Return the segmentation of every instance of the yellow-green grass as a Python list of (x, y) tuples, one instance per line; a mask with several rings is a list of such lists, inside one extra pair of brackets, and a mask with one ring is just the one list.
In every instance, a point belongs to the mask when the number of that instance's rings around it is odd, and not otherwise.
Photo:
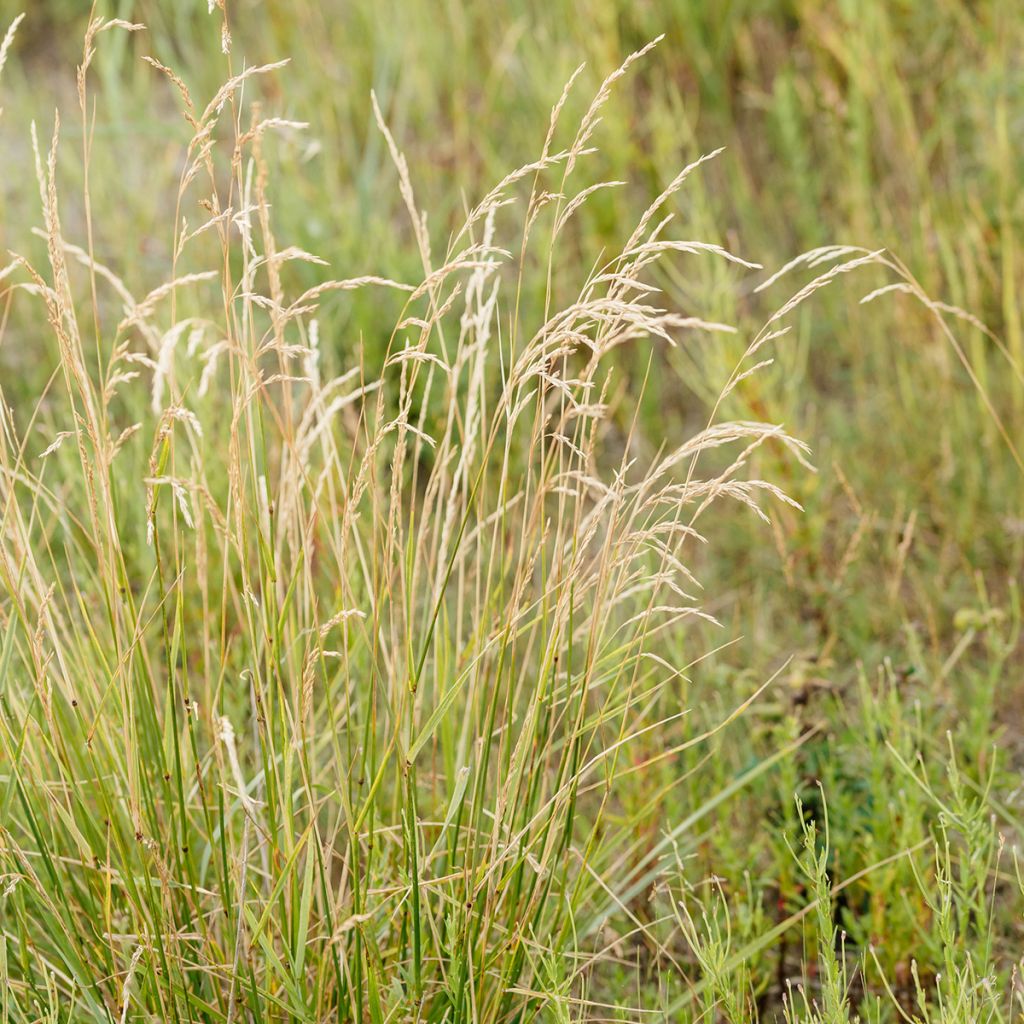
[[(1008, 5), (695, 5), (228, 5), (231, 53), (222, 54), (221, 10), (140, 2), (95, 11), (149, 28), (94, 21), (86, 59), (66, 41), (90, 23), (78, 4), (46, 3), (21, 23), (2, 74), (3, 245), (18, 254), (3, 276), (3, 643), (0, 658), (0, 969), (5, 1019), (314, 1020), (752, 1019), (1017, 1019), (1021, 933), (1019, 768), (1020, 362), (1017, 259), (1020, 20)], [(665, 37), (604, 89), (608, 73), (662, 32)], [(801, 252), (831, 243), (784, 274), (770, 275)], [(719, 144), (726, 152), (674, 177)]]

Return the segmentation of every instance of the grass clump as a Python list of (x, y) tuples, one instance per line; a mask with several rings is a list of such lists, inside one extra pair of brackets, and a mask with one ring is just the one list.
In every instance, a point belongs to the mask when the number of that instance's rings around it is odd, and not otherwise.
[[(855, 700), (820, 675), (836, 647), (835, 593), (815, 607), (822, 649), (769, 671), (736, 672), (715, 586), (776, 539), (792, 590), (819, 585), (807, 556), (787, 557), (786, 532), (813, 486), (808, 447), (784, 427), (772, 389), (806, 352), (806, 312), (858, 274), (877, 275), (868, 310), (896, 293), (967, 375), (989, 432), (1019, 462), (1012, 417), (950, 325), (982, 326), (956, 307), (932, 301), (910, 269), (882, 250), (820, 243), (770, 276), (713, 234), (703, 241), (677, 230), (673, 210), (716, 164), (698, 155), (657, 185), (609, 250), (591, 226), (628, 186), (600, 175), (599, 123), (656, 43), (642, 45), (587, 96), (582, 68), (550, 96), (531, 159), (428, 222), (390, 105), (373, 95), (366, 109), (404, 219), (356, 247), (324, 196), (334, 267), (309, 250), (294, 207), (310, 186), (295, 158), (307, 127), (278, 100), (300, 68), (236, 61), (226, 4), (210, 5), (219, 29), (180, 73), (171, 47), (147, 52), (143, 73), (174, 99), (177, 128), (152, 176), (170, 187), (123, 197), (148, 212), (136, 238), (118, 202), (117, 139), (95, 132), (98, 105), (117, 89), (104, 49), (143, 47), (141, 23), (91, 15), (77, 75), (51, 131), (30, 130), (20, 169), (34, 173), (39, 205), (0, 271), (1, 348), (33, 353), (5, 385), (0, 435), (0, 1020), (510, 1021), (600, 1019), (897, 1019), (1011, 1019), (1015, 885), (1000, 862), (993, 815), (1017, 827), (1000, 756), (991, 753), (999, 682), (1017, 647), (1016, 591), (999, 607), (983, 585), (958, 619), (962, 639), (938, 666), (909, 630), (910, 668), (860, 672)], [(920, 678), (944, 687), (956, 674), (978, 698), (950, 753), (928, 740), (950, 708), (905, 693)], [(892, 539), (891, 603), (905, 588), (916, 512)], [(837, 568), (842, 581), (875, 523), (842, 477), (860, 521)], [(682, 418), (664, 396), (683, 386), (703, 396), (698, 414)], [(388, 254), (385, 267), (337, 259), (357, 247)], [(762, 533), (735, 534), (734, 507)], [(988, 643), (989, 662), (971, 664), (976, 639)], [(995, 884), (1009, 911), (986, 908)]]
[[(4, 759), (8, 769), (3, 851), (7, 981), (16, 1020), (46, 1011), (100, 1021), (140, 1013), (167, 1019), (356, 1019), (503, 1020), (564, 1003), (578, 1012), (582, 982), (600, 968), (605, 931), (640, 923), (618, 897), (633, 871), (632, 831), (658, 807), (621, 796), (622, 783), (695, 742), (675, 689), (687, 666), (659, 655), (659, 637), (703, 615), (686, 561), (705, 513), (719, 500), (787, 499), (776, 487), (743, 473), (754, 451), (771, 440), (802, 460), (805, 448), (776, 425), (719, 422), (646, 458), (607, 422), (619, 349), (729, 327), (657, 306), (645, 275), (662, 258), (718, 259), (753, 267), (716, 244), (670, 239), (663, 207), (691, 167), (649, 207), (618, 257), (602, 260), (564, 303), (572, 279), (558, 264), (561, 233), (594, 189), (572, 190), (608, 91), (643, 50), (607, 79), (564, 149), (557, 149), (558, 101), (539, 158), (506, 176), (473, 208), (443, 254), (433, 254), (407, 164), (376, 106), (423, 269), (419, 282), (356, 275), (294, 290), (289, 269), (319, 259), (275, 240), (264, 138), (297, 127), (243, 103), (244, 84), (280, 65), (254, 66), (234, 75), (202, 106), (173, 71), (152, 61), (178, 87), (188, 128), (168, 279), (138, 298), (93, 251), (88, 132), (82, 150), (82, 244), (65, 237), (58, 169), (59, 120), (38, 165), (45, 265), (17, 256), (7, 269), (9, 303), (51, 330), (57, 359), (47, 391), (4, 418)], [(380, 289), (397, 313), (380, 365), (370, 364), (358, 337), (329, 339), (345, 369), (325, 372), (318, 306), (359, 288)], [(517, 268), (536, 244), (549, 264), (543, 322), (519, 313)], [(130, 22), (93, 20), (77, 82), (80, 112), (89, 111), (89, 61), (107, 31), (135, 31)]]

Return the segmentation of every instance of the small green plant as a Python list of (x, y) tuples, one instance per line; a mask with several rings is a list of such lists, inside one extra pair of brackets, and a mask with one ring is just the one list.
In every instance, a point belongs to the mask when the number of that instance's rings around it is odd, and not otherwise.
[[(948, 792), (941, 794), (923, 777), (897, 756), (900, 766), (938, 807), (934, 861), (930, 878), (915, 868), (916, 881), (932, 918), (920, 940), (929, 962), (936, 966), (932, 980), (923, 979), (916, 959), (911, 966), (916, 1012), (914, 1019), (922, 1024), (965, 1024), (977, 1021), (1012, 1021), (1013, 966), (1009, 977), (1000, 978), (994, 957), (995, 910), (1000, 890), (1007, 890), (1006, 881), (1000, 881), (1003, 847), (990, 806), (988, 786), (972, 793), (958, 765), (958, 752), (950, 735), (947, 768)], [(1005, 986), (1009, 986), (1010, 1000), (1004, 999)]]
[(812, 997), (803, 986), (797, 995), (789, 992), (785, 1007), (787, 1024), (845, 1024), (858, 1019), (850, 1012), (850, 980), (847, 962), (846, 937), (836, 922), (833, 909), (833, 894), (829, 871), (830, 848), (827, 810), (822, 841), (819, 846), (818, 832), (813, 822), (807, 819), (802, 801), (797, 796), (796, 805), (801, 831), (800, 849), (791, 851), (806, 879), (808, 896), (811, 902), (817, 971), (820, 986), (819, 995)]

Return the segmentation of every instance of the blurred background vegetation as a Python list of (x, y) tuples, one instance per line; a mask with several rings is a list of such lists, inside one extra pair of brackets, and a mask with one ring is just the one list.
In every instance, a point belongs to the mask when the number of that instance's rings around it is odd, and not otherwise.
[[(745, 803), (724, 802), (708, 826), (705, 860), (722, 877), (759, 876), (738, 902), (774, 893), (783, 908), (800, 887), (777, 829), (755, 825), (791, 817), (793, 789), (813, 803), (821, 779), (844, 877), (925, 835), (952, 763), (997, 818), (1001, 829), (1019, 838), (1024, 737), (1017, 583), (1024, 558), (1024, 490), (1021, 470), (998, 426), (1024, 447), (1024, 12), (1017, 0), (358, 0), (229, 1), (233, 70), (290, 56), (290, 66), (246, 93), (274, 114), (310, 125), (273, 142), (273, 209), (277, 238), (329, 259), (335, 277), (371, 272), (411, 280), (420, 269), (391, 164), (371, 111), (372, 88), (406, 156), (438, 250), (460, 215), (509, 170), (539, 155), (550, 108), (578, 63), (587, 65), (563, 122), (574, 124), (603, 77), (628, 54), (662, 33), (665, 39), (616, 89), (599, 130), (600, 151), (581, 174), (629, 184), (596, 194), (574, 220), (578, 267), (562, 259), (554, 289), (572, 295), (603, 249), (621, 244), (652, 197), (689, 161), (722, 145), (727, 150), (690, 180), (673, 209), (682, 236), (717, 241), (773, 271), (804, 250), (829, 243), (884, 247), (906, 264), (932, 298), (969, 310), (991, 331), (953, 317), (954, 345), (921, 308), (897, 295), (859, 304), (882, 280), (873, 270), (836, 281), (803, 310), (771, 368), (731, 394), (729, 416), (772, 419), (813, 445), (818, 474), (810, 476), (779, 459), (758, 474), (784, 483), (806, 512), (780, 511), (770, 531), (739, 512), (710, 526), (713, 558), (699, 569), (711, 610), (742, 640), (714, 659), (699, 690), (682, 696), (714, 718), (792, 656), (781, 681), (734, 728), (714, 738), (700, 777), (724, 788), (739, 772), (813, 724), (819, 732)], [(97, 253), (142, 292), (167, 276), (177, 182), (188, 132), (168, 82), (139, 58), (148, 53), (180, 73), (200, 105), (215, 92), (229, 65), (205, 0), (106, 0), (101, 13), (146, 23), (145, 33), (109, 35), (97, 55), (92, 182)], [(37, 185), (30, 174), (29, 121), (48, 139), (55, 105), (75, 111), (74, 72), (90, 7), (84, 0), (32, 0), (4, 78), (0, 247), (20, 248), (39, 218)], [(702, 422), (750, 332), (731, 342), (705, 340), (651, 351), (651, 362), (621, 368), (642, 398), (640, 434), (652, 448)], [(927, 956), (927, 913), (905, 863), (849, 889), (843, 924), (858, 944), (874, 943), (890, 976), (908, 978), (909, 958)], [(693, 262), (657, 281), (670, 305), (750, 328), (789, 294), (783, 282), (762, 298), (719, 261)], [(342, 341), (325, 357), (343, 363), (358, 343), (379, 352), (396, 310), (377, 294), (336, 304), (321, 334)], [(0, 349), (7, 401), (38, 394), (52, 368), (15, 322)], [(78, 189), (80, 122), (69, 116), (63, 129), (65, 196)], [(920, 750), (934, 786), (931, 797), (886, 759), (886, 742), (910, 763)], [(1006, 906), (995, 930), (1009, 952), (1023, 942), (1020, 909)], [(528, 273), (524, 303), (542, 302), (545, 267)], [(26, 4), (1, 0), (3, 25)], [(753, 934), (764, 924), (749, 906), (744, 926)], [(74, 205), (63, 210), (74, 237)]]
[[(923, 310), (898, 298), (861, 307), (857, 300), (881, 282), (868, 275), (827, 288), (782, 347), (774, 367), (734, 395), (731, 414), (773, 418), (813, 445), (820, 473), (791, 481), (809, 512), (778, 524), (775, 551), (751, 544), (738, 523), (723, 531), (736, 562), (711, 568), (744, 595), (745, 662), (824, 644), (846, 664), (886, 656), (905, 625), (940, 659), (956, 609), (975, 600), (977, 570), (1001, 596), (1024, 551), (1021, 476), (990, 412), (991, 405), (1015, 437), (1024, 421), (1022, 310), (1024, 194), (1024, 17), (1017, 2), (818, 0), (551, 0), (509, 3), (332, 2), (232, 0), (233, 70), (290, 56), (291, 65), (247, 94), (276, 115), (309, 123), (309, 129), (274, 142), (274, 215), (278, 237), (323, 256), (339, 274), (374, 272), (406, 279), (419, 265), (392, 168), (369, 106), (372, 88), (406, 153), (436, 248), (442, 249), (459, 214), (507, 172), (539, 153), (549, 109), (577, 64), (588, 64), (564, 121), (573, 124), (602, 78), (628, 54), (662, 32), (666, 38), (617, 89), (600, 127), (600, 151), (582, 172), (592, 180), (622, 179), (626, 186), (596, 194), (575, 220), (580, 272), (561, 289), (569, 295), (601, 251), (622, 241), (649, 200), (687, 161), (722, 145), (727, 150), (690, 181), (673, 212), (692, 237), (717, 240), (773, 271), (806, 248), (832, 243), (884, 247), (905, 263), (933, 298), (962, 307), (983, 321), (996, 337), (959, 322), (956, 351)], [(163, 279), (169, 260), (174, 197), (187, 131), (171, 86), (139, 57), (148, 53), (178, 70), (199, 102), (213, 94), (228, 67), (205, 0), (107, 0), (100, 13), (146, 23), (146, 33), (110, 35), (97, 56), (94, 169), (97, 250), (132, 286)], [(90, 6), (83, 0), (43, 0), (32, 5), (6, 76), (0, 245), (12, 248), (39, 219), (35, 181), (9, 168), (29, 166), (28, 121), (48, 139), (55, 105), (76, 106), (73, 75)], [(657, 350), (651, 357), (668, 371), (647, 376), (642, 422), (651, 445), (704, 417), (744, 341)], [(746, 326), (771, 307), (735, 284), (735, 274), (708, 260), (658, 282), (673, 305)], [(379, 349), (395, 310), (376, 296), (338, 304), (333, 334)], [(78, 187), (77, 117), (64, 118), (67, 195)], [(2, 365), (30, 377), (47, 369), (7, 345)], [(544, 267), (538, 267), (523, 301), (541, 301)], [(18, 0), (2, 0), (5, 21), (19, 9)], [(636, 385), (647, 366), (624, 367)], [(769, 293), (768, 303), (784, 299), (784, 283)]]

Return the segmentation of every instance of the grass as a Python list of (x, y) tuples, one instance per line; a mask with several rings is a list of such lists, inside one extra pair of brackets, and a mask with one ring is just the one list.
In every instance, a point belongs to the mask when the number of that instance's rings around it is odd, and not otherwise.
[(0, 78), (4, 147), (0, 471), (0, 1021), (566, 1020), (1015, 1021), (1023, 1015), (1020, 774), (1021, 360), (1018, 253), (1019, 18), (1009, 5), (732, 4), (714, 18), (703, 5), (546, 4), (543, 10), (298, 3), (282, 8), (130, 2), (92, 11), (50, 0), (16, 27)]

